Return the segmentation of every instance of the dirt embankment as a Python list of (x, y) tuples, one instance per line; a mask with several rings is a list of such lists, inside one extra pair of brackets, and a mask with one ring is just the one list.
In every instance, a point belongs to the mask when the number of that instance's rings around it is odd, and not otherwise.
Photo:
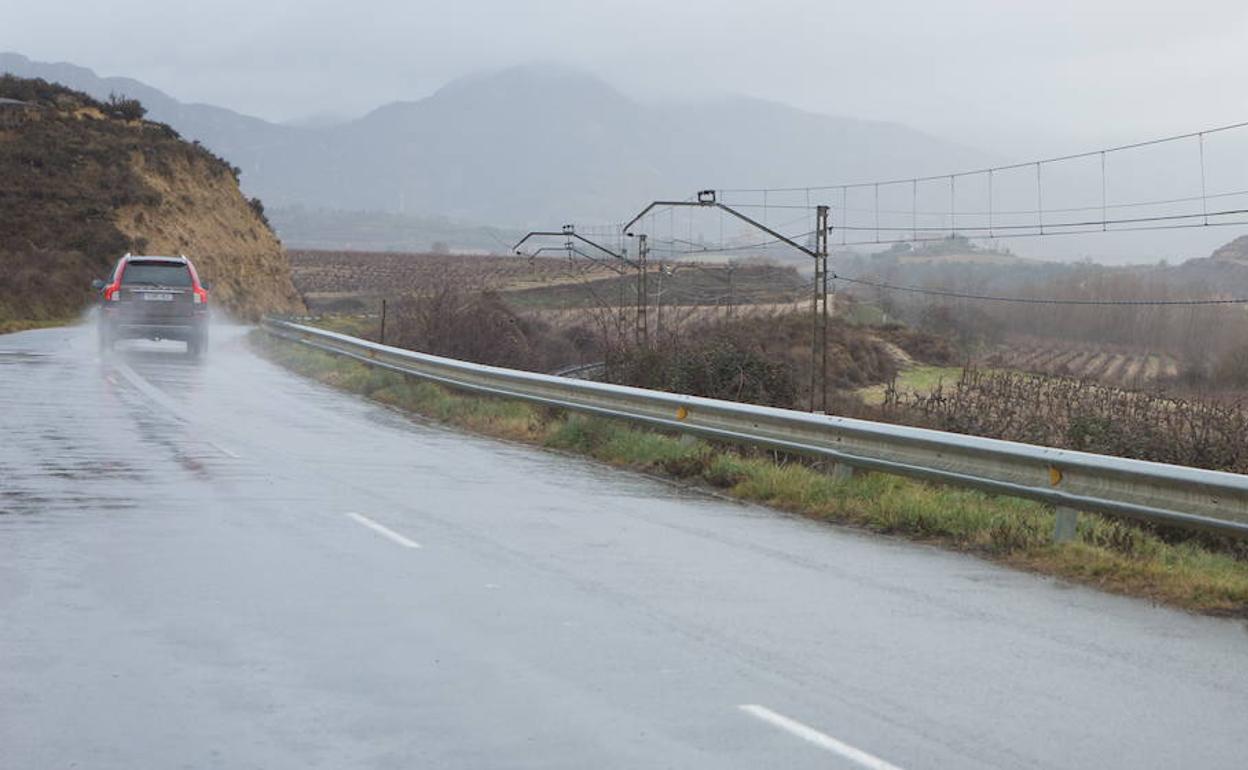
[(168, 126), (143, 120), (140, 104), (124, 99), (105, 103), (53, 83), (0, 76), (0, 248), (0, 326), (12, 328), (75, 317), (92, 299), (90, 280), (104, 276), (121, 254), (185, 254), (195, 262), (202, 277), (212, 284), (214, 301), (234, 315), (250, 320), (267, 311), (297, 311), (303, 305), (291, 281), (289, 262), (258, 207), (240, 193), (236, 169), (198, 145), (184, 141)]
[(213, 297), (236, 314), (251, 320), (267, 311), (294, 311), (303, 306), (292, 282), (290, 264), (277, 237), (240, 193), (233, 175), (212, 174), (200, 158), (177, 157), (150, 164), (141, 152), (132, 154), (132, 169), (145, 186), (160, 196), (159, 204), (127, 206), (117, 210), (117, 225), (121, 232), (153, 254), (185, 254), (194, 261), (201, 276), (212, 284)]

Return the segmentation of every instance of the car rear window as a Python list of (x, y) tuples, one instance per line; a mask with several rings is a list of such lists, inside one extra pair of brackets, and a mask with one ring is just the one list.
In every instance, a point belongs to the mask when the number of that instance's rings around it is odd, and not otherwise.
[(192, 283), (190, 272), (186, 265), (173, 263), (145, 262), (132, 262), (127, 264), (122, 274), (122, 285), (149, 285), (171, 287), (191, 287)]

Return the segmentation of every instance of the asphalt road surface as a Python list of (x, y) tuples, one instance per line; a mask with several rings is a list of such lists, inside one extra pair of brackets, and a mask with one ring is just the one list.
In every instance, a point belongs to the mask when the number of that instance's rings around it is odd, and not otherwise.
[(238, 329), (215, 329), (214, 348), (203, 365), (186, 360), (179, 345), (137, 344), (101, 361), (88, 326), (0, 336), (0, 768), (1051, 768), (1248, 768), (1248, 637), (1243, 622), (1196, 617), (1001, 568), (970, 557), (800, 520), (562, 455), (473, 437), (413, 420), (286, 373), (248, 353)]

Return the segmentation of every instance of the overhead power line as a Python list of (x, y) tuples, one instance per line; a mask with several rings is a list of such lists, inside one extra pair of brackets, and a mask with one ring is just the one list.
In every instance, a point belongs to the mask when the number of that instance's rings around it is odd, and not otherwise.
[[(1196, 219), (1204, 217), (1221, 217), (1248, 214), (1248, 209), (1234, 209), (1194, 213), (1125, 218), (1059, 222), (1044, 222), (1043, 227), (1047, 229), (1060, 229), (1098, 227), (1123, 224), (1130, 225)], [(952, 230), (948, 227), (911, 226), (905, 227), (883, 227), (843, 225), (832, 228), (836, 230), (864, 231), (899, 230), (948, 233)], [(962, 234), (975, 231), (982, 231), (989, 234), (999, 231), (1038, 230), (1041, 224), (1029, 224), (958, 227), (955, 233)]]
[(817, 191), (880, 187), (921, 182), (927, 182), (969, 176), (974, 176), (1028, 168), (1034, 166), (1087, 158), (1187, 139), (1202, 139), (1207, 136), (1248, 127), (1248, 120), (1202, 130), (1076, 153), (957, 172), (921, 176), (838, 184), (829, 184), (808, 186), (757, 188), (721, 188), (720, 193), (761, 193)]
[[(1040, 209), (1004, 209), (991, 211), (959, 210), (955, 212), (958, 216), (1011, 216), (1045, 214), (1055, 214), (1152, 207), (1227, 198), (1248, 196), (1248, 189), (1202, 195), (1129, 202)], [(928, 210), (880, 208), (877, 212), (874, 208), (858, 207), (843, 208), (833, 203), (828, 206), (835, 211), (850, 214), (880, 214), (928, 217), (948, 217), (950, 210)], [(743, 209), (781, 209), (813, 211), (814, 206), (799, 204), (759, 204), (734, 202), (732, 207)], [(893, 227), (888, 229), (912, 229), (908, 226), (903, 228)], [(939, 177), (943, 181), (949, 177)]]
[[(1028, 232), (999, 232), (995, 230), (966, 235), (967, 238), (997, 240), (1023, 238), (1044, 238), (1057, 236), (1173, 230), (1235, 226), (1248, 226), (1248, 218), (1233, 221), (1169, 223), (1114, 227), (1110, 229), (1101, 229), (1102, 222), (1090, 223), (1082, 229), (1073, 229), (1074, 226), (1053, 225), (1060, 229), (1050, 230), (1050, 225), (1046, 224), (1044, 232), (1040, 232), (1037, 225), (1028, 226)], [(942, 235), (913, 237), (881, 238), (861, 240), (840, 240), (838, 246), (856, 246), (885, 245), (905, 243), (931, 243), (949, 240), (953, 236), (962, 234), (961, 228), (952, 232), (945, 228)], [(880, 232), (912, 232), (910, 227), (881, 227)], [(838, 228), (843, 234), (849, 228)], [(1211, 212), (1208, 216), (1213, 217), (1219, 215)], [(863, 228), (869, 231), (875, 228)]]

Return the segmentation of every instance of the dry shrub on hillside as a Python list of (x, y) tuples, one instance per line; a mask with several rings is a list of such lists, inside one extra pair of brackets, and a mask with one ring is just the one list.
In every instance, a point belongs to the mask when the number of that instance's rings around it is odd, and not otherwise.
[(1248, 408), (1241, 404), (1229, 404), (1176, 398), (1167, 395), (1121, 389), (1070, 379), (968, 369), (952, 387), (939, 386), (929, 393), (902, 393), (889, 388), (883, 409), (889, 419), (955, 432), (1217, 470), (1248, 472)]
[(406, 296), (396, 304), (394, 315), (395, 343), (412, 350), (484, 364), (536, 371), (545, 371), (567, 365), (592, 361), (601, 353), (599, 338), (590, 328), (578, 326), (556, 329), (541, 320), (520, 315), (511, 310), (495, 291), (465, 289), (449, 280), (428, 286), (422, 293)]
[(1242, 343), (1228, 349), (1219, 356), (1213, 369), (1212, 378), (1217, 385), (1235, 388), (1248, 388), (1248, 343)]
[(1000, 321), (983, 308), (968, 304), (951, 304), (942, 302), (930, 305), (923, 309), (918, 317), (918, 328), (942, 338), (955, 340), (959, 346), (966, 350), (975, 350), (985, 346), (995, 345), (1002, 341), (1004, 328)]
[(782, 407), (792, 407), (797, 390), (793, 368), (769, 359), (759, 350), (740, 338), (722, 332), (696, 337), (679, 347), (668, 344), (651, 347), (627, 345), (612, 351), (607, 360), (607, 376), (613, 382), (652, 389), (726, 400)]
[[(611, 348), (607, 361), (609, 378), (618, 383), (776, 406), (804, 408), (810, 397), (812, 319), (806, 313), (779, 312), (723, 318), (684, 320), (676, 318), (664, 323), (666, 330), (649, 349), (626, 340)], [(889, 327), (860, 327), (837, 320), (829, 324), (827, 353), (829, 393), (885, 382), (896, 374), (899, 364), (886, 342), (893, 343), (923, 363), (949, 363), (956, 353), (950, 345), (926, 334)]]
[(951, 338), (931, 331), (893, 324), (872, 329), (873, 333), (880, 338), (895, 345), (916, 361), (932, 365), (954, 365), (965, 358)]

